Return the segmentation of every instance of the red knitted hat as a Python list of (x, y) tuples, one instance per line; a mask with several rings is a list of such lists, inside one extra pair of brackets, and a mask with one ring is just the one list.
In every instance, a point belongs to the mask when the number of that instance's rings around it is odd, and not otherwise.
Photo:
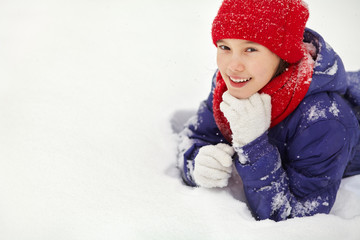
[(309, 16), (309, 12), (305, 3), (300, 0), (224, 0), (213, 22), (212, 29), (212, 38), (215, 45), (218, 40), (225, 39), (243, 39), (256, 42), (266, 47), (276, 54), (284, 60), (290, 63), (294, 63), (300, 60), (303, 56), (301, 44), (302, 45), (304, 29)]

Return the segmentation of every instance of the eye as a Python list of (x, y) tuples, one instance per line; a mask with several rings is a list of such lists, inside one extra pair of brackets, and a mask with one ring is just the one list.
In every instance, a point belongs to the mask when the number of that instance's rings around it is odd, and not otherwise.
[(245, 50), (247, 52), (256, 52), (257, 50), (257, 49), (250, 47)]
[(218, 48), (222, 49), (220, 50), (225, 50), (226, 51), (231, 49), (225, 45), (219, 45)]

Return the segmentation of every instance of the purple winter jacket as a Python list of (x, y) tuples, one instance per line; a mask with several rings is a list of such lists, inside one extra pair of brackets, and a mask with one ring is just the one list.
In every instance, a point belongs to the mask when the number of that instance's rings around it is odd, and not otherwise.
[[(304, 35), (304, 42), (310, 43), (316, 47), (317, 53), (312, 81), (307, 94), (298, 107), (285, 119), (281, 123), (270, 129), (261, 136), (243, 147), (244, 153), (248, 160), (247, 164), (241, 164), (238, 159), (238, 154), (234, 155), (234, 163), (238, 173), (241, 177), (246, 197), (250, 208), (256, 219), (271, 219), (278, 221), (294, 217), (310, 216), (319, 213), (329, 213), (334, 203), (339, 186), (342, 178), (360, 173), (360, 167), (359, 122), (357, 118), (360, 114), (357, 106), (360, 105), (360, 72), (346, 73), (342, 62), (340, 58), (318, 33), (307, 28)], [(223, 142), (229, 144), (222, 135), (215, 122), (212, 109), (213, 91), (215, 84), (215, 73), (213, 81), (212, 90), (207, 100), (202, 103), (196, 115), (186, 126), (181, 135), (179, 167), (182, 172), (183, 179), (187, 185), (197, 186), (192, 177), (194, 161), (199, 149), (203, 146)]]

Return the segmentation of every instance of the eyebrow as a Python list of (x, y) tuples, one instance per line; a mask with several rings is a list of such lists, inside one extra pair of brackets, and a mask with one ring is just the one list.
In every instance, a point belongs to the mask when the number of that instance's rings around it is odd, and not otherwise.
[(261, 44), (251, 41), (247, 41), (244, 43), (250, 44), (261, 45)]

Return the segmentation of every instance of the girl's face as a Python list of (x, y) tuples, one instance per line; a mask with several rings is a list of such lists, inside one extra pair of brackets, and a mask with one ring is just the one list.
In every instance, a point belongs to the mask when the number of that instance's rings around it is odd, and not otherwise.
[(224, 39), (217, 42), (217, 64), (222, 77), (225, 82), (229, 92), (233, 96), (240, 99), (248, 98), (264, 87), (273, 77), (280, 63), (280, 58), (264, 46), (247, 40), (231, 39)]

